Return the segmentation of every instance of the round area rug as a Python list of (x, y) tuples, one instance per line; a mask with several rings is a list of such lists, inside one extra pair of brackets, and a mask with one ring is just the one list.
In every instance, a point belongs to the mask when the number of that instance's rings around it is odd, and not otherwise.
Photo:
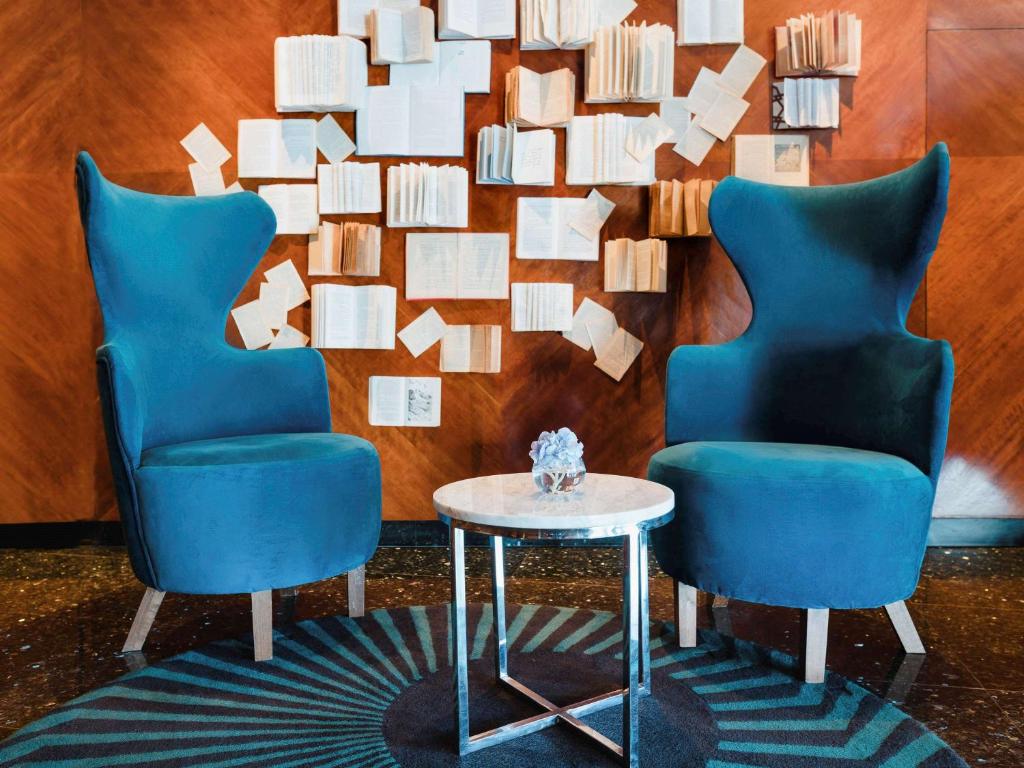
[[(449, 611), (446, 605), (374, 611), (361, 620), (333, 617), (302, 622), (275, 632), (273, 661), (254, 663), (251, 643), (223, 641), (126, 675), (61, 707), (0, 744), (1, 766), (200, 766), (224, 768), (239, 766), (363, 766), (375, 768), (615, 766), (601, 748), (563, 724), (459, 759), (453, 752), (453, 702)], [(793, 658), (712, 632), (702, 632), (699, 648), (678, 649), (672, 625), (653, 623), (651, 649), (653, 694), (641, 703), (640, 750), (642, 766), (710, 768), (965, 767), (964, 763), (934, 734), (890, 704), (832, 673), (824, 685), (805, 685), (796, 678)], [(621, 620), (612, 613), (527, 605), (508, 607), (509, 673), (559, 705), (615, 689), (621, 679)], [(491, 606), (471, 605), (469, 610), (470, 718), (473, 733), (540, 712), (535, 706), (494, 685)], [(583, 718), (617, 742), (621, 734), (620, 706)]]

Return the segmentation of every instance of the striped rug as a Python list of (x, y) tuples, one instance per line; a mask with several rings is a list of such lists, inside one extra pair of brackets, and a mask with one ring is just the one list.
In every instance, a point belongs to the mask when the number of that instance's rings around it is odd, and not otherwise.
[[(288, 626), (275, 633), (275, 657), (271, 662), (253, 663), (250, 642), (223, 641), (130, 674), (64, 705), (0, 744), (0, 766), (65, 766), (76, 768), (195, 766), (226, 768), (241, 766), (362, 766), (373, 768), (614, 766), (614, 762), (587, 740), (560, 726), (459, 759), (452, 751), (452, 679), (449, 611), (445, 606), (377, 610), (358, 620), (335, 616)], [(652, 694), (641, 705), (641, 765), (704, 768), (940, 768), (966, 765), (937, 736), (893, 706), (843, 678), (830, 673), (826, 685), (805, 685), (795, 678), (795, 661), (788, 656), (707, 631), (696, 649), (678, 649), (671, 624), (652, 624)], [(620, 618), (607, 612), (528, 605), (509, 607), (510, 673), (557, 703), (576, 701), (616, 687), (621, 679)], [(491, 606), (472, 605), (468, 614), (471, 685), (471, 723), (474, 733), (539, 711), (493, 684)], [(617, 740), (621, 732), (621, 710), (613, 708), (586, 718), (589, 723)]]

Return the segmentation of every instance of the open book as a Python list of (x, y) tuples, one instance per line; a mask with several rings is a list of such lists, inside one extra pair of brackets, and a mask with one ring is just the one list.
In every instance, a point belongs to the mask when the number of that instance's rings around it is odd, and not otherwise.
[(424, 63), (392, 64), (389, 69), (389, 85), (401, 85), (450, 86), (461, 89), (468, 93), (490, 93), (491, 77), (491, 43), (486, 40), (458, 40), (438, 43), (434, 59)]
[(507, 299), (509, 295), (509, 238), (507, 233), (409, 233), (406, 237), (406, 300), (435, 299)]
[(441, 421), (441, 379), (436, 377), (407, 377), (373, 376), (369, 378), (369, 422), (371, 426), (438, 427)]
[(565, 68), (542, 74), (537, 73), (522, 66), (517, 66), (507, 71), (505, 79), (505, 118), (507, 123), (513, 123), (521, 127), (563, 127), (573, 118), (575, 99), (575, 77), (571, 70)]
[(574, 287), (572, 283), (513, 283), (512, 288), (512, 332), (539, 331), (571, 331), (573, 323), (573, 293)]
[(271, 184), (258, 186), (258, 194), (271, 206), (276, 218), (276, 234), (310, 234), (316, 232), (319, 219), (317, 208), (317, 187), (313, 184)]
[(333, 164), (318, 164), (318, 181), (319, 213), (324, 214), (375, 213), (381, 212), (380, 168), (378, 163), (341, 162)]
[(443, 39), (462, 39), (466, 38), (487, 39), (499, 39), (514, 38), (516, 33), (515, 0), (439, 0), (438, 38)]
[(396, 290), (393, 286), (379, 285), (356, 286), (332, 284), (314, 284), (312, 288), (312, 346), (322, 348), (393, 349), (395, 344)]
[(531, 198), (519, 197), (517, 206), (516, 257), (520, 259), (551, 259), (585, 261), (599, 261), (599, 238), (589, 239), (569, 225), (588, 204), (587, 198), (553, 198), (547, 197)]
[(364, 106), (356, 114), (357, 155), (372, 155), (462, 156), (464, 152), (464, 94), (461, 88), (452, 86), (423, 86), (390, 85), (367, 87)]
[(617, 381), (620, 381), (642, 351), (643, 343), (623, 328), (619, 327), (607, 340), (595, 347), (596, 360), (594, 365)]
[(788, 19), (785, 27), (775, 27), (776, 43), (776, 56), (775, 73), (778, 78), (803, 75), (828, 74), (843, 76), (858, 76), (861, 65), (861, 22), (854, 13), (830, 11), (820, 16), (810, 13)]
[(605, 248), (604, 290), (610, 292), (667, 292), (667, 245), (665, 241), (652, 238), (635, 242), (627, 237), (606, 241)]
[(600, 27), (618, 24), (636, 8), (636, 3), (631, 0), (520, 0), (520, 50), (565, 49), (580, 49), (591, 41), (595, 30)]
[(587, 46), (585, 58), (585, 102), (592, 103), (637, 101), (644, 102), (659, 101), (673, 97), (675, 46), (671, 27), (663, 24), (643, 24), (627, 24), (599, 28), (595, 31), (592, 42)]
[(350, 222), (339, 224), (324, 222), (319, 225), (317, 234), (310, 234), (308, 252), (308, 275), (313, 276), (350, 276), (373, 277), (380, 275), (380, 254), (381, 228), (375, 225)]
[(376, 8), (370, 12), (368, 25), (370, 37), (370, 63), (376, 65), (414, 63), (432, 61), (435, 57), (434, 22), (434, 12), (427, 6), (418, 6), (404, 10), (395, 10), (387, 8)]
[(744, 11), (743, 0), (677, 0), (678, 16), (677, 45), (725, 44), (744, 43)]
[(765, 183), (790, 186), (809, 186), (809, 143), (807, 134), (769, 134), (765, 135), (738, 135), (734, 137), (732, 164), (732, 174), (742, 178)]
[(420, 6), (420, 0), (337, 0), (338, 34), (342, 36), (351, 36), (357, 38), (369, 38), (369, 13), (376, 8), (383, 8), (400, 11), (406, 10)]
[(366, 45), (361, 41), (350, 37), (335, 37), (320, 35), (304, 35), (292, 37), (280, 37), (275, 40), (275, 99), (277, 112), (310, 112), (353, 111), (362, 105), (367, 83)]
[(521, 132), (511, 123), (504, 126), (496, 125), (482, 127), (478, 133), (476, 184), (504, 184), (554, 186), (555, 151), (556, 143), (553, 130), (547, 129)]
[(772, 130), (789, 130), (803, 128), (839, 128), (840, 105), (839, 78), (809, 78), (788, 78), (772, 84)]
[(244, 119), (238, 121), (238, 178), (267, 178), (312, 179), (316, 177), (316, 121), (311, 119)]
[(460, 166), (432, 166), (425, 163), (404, 163), (388, 168), (387, 223), (388, 227), (466, 227), (468, 223), (468, 171)]
[(440, 368), (442, 372), (491, 373), (499, 373), (501, 366), (501, 325), (448, 325), (441, 342)]
[(679, 180), (657, 181), (650, 186), (650, 201), (649, 234), (654, 237), (710, 236), (711, 230), (708, 215), (708, 206), (716, 181), (708, 179), (690, 179), (684, 182)]
[(573, 117), (567, 129), (566, 185), (620, 184), (629, 185), (650, 185), (655, 179), (655, 154), (651, 152), (645, 161), (639, 162), (625, 150), (627, 135), (632, 127), (641, 123), (645, 118), (612, 113)]

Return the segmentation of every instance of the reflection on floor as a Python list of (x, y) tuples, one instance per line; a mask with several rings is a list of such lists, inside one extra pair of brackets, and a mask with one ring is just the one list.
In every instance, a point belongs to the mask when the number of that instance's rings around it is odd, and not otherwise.
[[(909, 605), (929, 653), (925, 658), (905, 656), (882, 610), (837, 612), (830, 618), (829, 667), (893, 701), (941, 735), (970, 763), (995, 768), (1020, 768), (1024, 759), (1024, 549), (929, 550), (921, 585)], [(0, 550), (0, 739), (60, 703), (115, 678), (137, 665), (152, 662), (211, 641), (250, 632), (248, 598), (167, 595), (143, 655), (118, 655), (143, 588), (133, 579), (123, 549), (111, 547), (81, 547), (69, 550)], [(509, 548), (506, 557), (509, 601), (545, 603), (619, 611), (620, 554), (614, 549)], [(447, 550), (434, 548), (381, 549), (368, 566), (367, 608), (447, 602), (449, 592)], [(792, 653), (797, 652), (800, 626), (797, 612), (731, 601), (727, 608), (714, 608), (706, 598), (700, 612), (700, 624)], [(296, 600), (275, 598), (276, 623), (345, 611), (345, 579), (340, 578), (301, 589)], [(487, 549), (470, 549), (467, 587), (471, 600), (488, 600)], [(671, 581), (652, 567), (651, 612), (654, 619), (672, 620)]]

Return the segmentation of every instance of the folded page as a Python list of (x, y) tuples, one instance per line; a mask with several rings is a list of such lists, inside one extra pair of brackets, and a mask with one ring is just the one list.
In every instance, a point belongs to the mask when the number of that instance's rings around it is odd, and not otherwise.
[(740, 45), (718, 77), (718, 87), (740, 97), (744, 96), (747, 91), (766, 64), (766, 59), (755, 51), (744, 45)]
[(699, 127), (723, 141), (727, 140), (750, 105), (747, 101), (724, 90), (721, 90), (712, 105), (700, 120)]
[(573, 314), (573, 284), (553, 283), (514, 283), (512, 287), (512, 331), (571, 331)]
[(407, 348), (413, 357), (417, 357), (436, 343), (444, 336), (447, 326), (439, 314), (434, 308), (430, 307), (397, 334), (399, 339)]
[(280, 329), (287, 324), (288, 319), (289, 287), (287, 283), (283, 281), (265, 282), (260, 284), (259, 291), (260, 308), (266, 323), (271, 329)]
[(703, 115), (711, 106), (718, 94), (719, 90), (718, 84), (719, 74), (706, 67), (701, 67), (686, 99), (690, 111), (697, 115)]
[(355, 144), (348, 135), (340, 126), (332, 115), (326, 115), (317, 122), (316, 131), (316, 141), (318, 149), (330, 163), (338, 163), (343, 161), (355, 151)]
[(238, 121), (238, 178), (267, 178), (312, 179), (316, 174), (316, 121), (309, 119), (253, 119)]
[(227, 187), (225, 191), (227, 193), (236, 193), (245, 191), (240, 182), (237, 180)]
[(595, 366), (609, 375), (616, 381), (620, 381), (643, 349), (643, 344), (639, 339), (620, 327), (614, 333), (604, 344), (596, 349), (596, 355)]
[(246, 349), (257, 349), (273, 342), (273, 331), (265, 321), (260, 301), (258, 299), (235, 308), (230, 311)]
[(289, 325), (284, 325), (276, 335), (272, 343), (270, 344), (269, 349), (301, 348), (307, 346), (309, 341), (309, 336), (303, 333), (299, 330)]
[(597, 241), (600, 231), (615, 207), (614, 203), (603, 196), (597, 189), (593, 189), (576, 212), (568, 218), (568, 226), (590, 241)]
[(660, 117), (672, 130), (674, 134), (668, 139), (674, 143), (679, 142), (690, 124), (692, 115), (688, 99), (681, 97), (676, 97), (660, 102)]
[(319, 220), (317, 204), (317, 184), (272, 184), (258, 186), (258, 193), (271, 207), (274, 212), (277, 222), (276, 234), (311, 234), (316, 232)]
[(193, 158), (198, 163), (207, 171), (211, 172), (220, 168), (226, 160), (232, 157), (230, 153), (202, 121), (184, 138), (179, 142)]
[(627, 152), (635, 159), (640, 162), (645, 161), (657, 147), (666, 142), (675, 134), (673, 127), (669, 125), (656, 113), (652, 113), (640, 122), (632, 125), (627, 133), (625, 147)]
[(201, 164), (197, 162), (189, 165), (188, 168), (194, 190), (196, 196), (212, 196), (221, 195), (226, 192), (221, 170), (218, 166), (212, 170), (208, 170)]
[(690, 125), (680, 141), (674, 147), (674, 151), (696, 166), (701, 165), (715, 142), (715, 136), (704, 129), (694, 121)]
[(449, 325), (442, 340), (440, 358), (440, 371), (448, 373), (499, 373), (501, 357), (501, 325)]
[(572, 327), (570, 331), (563, 332), (563, 336), (574, 344), (587, 351), (593, 348), (600, 347), (614, 334), (618, 327), (617, 321), (614, 313), (588, 298), (584, 298), (573, 317)]
[(287, 291), (286, 305), (288, 310), (294, 309), (309, 300), (310, 296), (300, 275), (290, 258), (274, 267), (265, 271), (264, 276), (268, 282), (280, 284), (286, 287)]

